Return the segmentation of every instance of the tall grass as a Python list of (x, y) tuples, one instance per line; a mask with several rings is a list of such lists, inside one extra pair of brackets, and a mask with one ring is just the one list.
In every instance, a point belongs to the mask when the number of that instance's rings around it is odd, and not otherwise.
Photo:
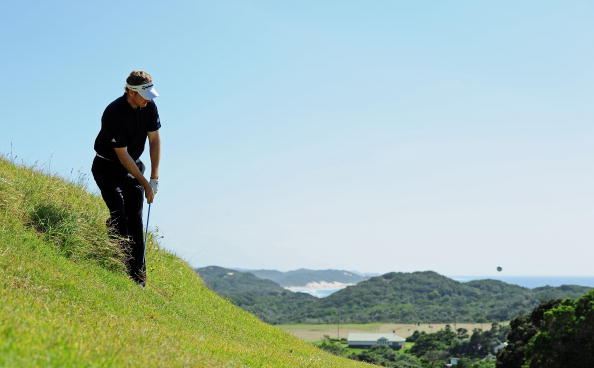
[(105, 226), (107, 216), (104, 206), (85, 190), (82, 184), (72, 184), (58, 177), (38, 172), (32, 168), (19, 167), (10, 163), (5, 159), (0, 158), (0, 209), (4, 210), (2, 215), (12, 217), (13, 231), (24, 230), (23, 226), (35, 229), (39, 235), (52, 244), (65, 256), (74, 260), (91, 260), (108, 269), (124, 271), (124, 267), (121, 240), (108, 236)]

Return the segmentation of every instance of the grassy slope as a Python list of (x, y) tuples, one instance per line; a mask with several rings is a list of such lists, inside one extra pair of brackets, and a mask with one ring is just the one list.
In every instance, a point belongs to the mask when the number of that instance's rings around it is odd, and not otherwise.
[(118, 248), (106, 237), (104, 223), (108, 213), (102, 201), (84, 190), (82, 186), (67, 183), (60, 179), (40, 174), (30, 169), (17, 167), (0, 158), (0, 301), (0, 367), (69, 367), (74, 366), (99, 367), (363, 367), (368, 365), (336, 357), (323, 352), (274, 327), (267, 325), (208, 290), (192, 269), (184, 262), (151, 242), (147, 254), (149, 280), (147, 289), (142, 289), (127, 278), (119, 261)]

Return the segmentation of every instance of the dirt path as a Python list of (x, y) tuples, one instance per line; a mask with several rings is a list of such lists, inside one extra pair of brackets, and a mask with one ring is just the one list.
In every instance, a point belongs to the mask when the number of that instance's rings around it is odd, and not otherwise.
[[(326, 335), (335, 338), (337, 337), (346, 338), (349, 332), (366, 332), (370, 333), (381, 332), (393, 332), (398, 335), (405, 338), (411, 335), (416, 330), (428, 332), (435, 332), (445, 327), (447, 323), (427, 324), (387, 324), (373, 323), (371, 324), (350, 324), (340, 325), (340, 329), (336, 324), (310, 325), (312, 324), (294, 325), (279, 325), (278, 327), (306, 341), (319, 341)], [(455, 330), (459, 328), (465, 328), (470, 332), (476, 328), (485, 330), (490, 329), (491, 323), (450, 323), (449, 325)]]

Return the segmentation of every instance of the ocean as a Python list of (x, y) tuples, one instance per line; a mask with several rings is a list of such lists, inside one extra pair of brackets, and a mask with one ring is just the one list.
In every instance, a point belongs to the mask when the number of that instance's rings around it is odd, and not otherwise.
[(475, 280), (490, 279), (499, 280), (511, 284), (517, 285), (528, 288), (533, 288), (545, 286), (552, 286), (554, 287), (564, 285), (573, 285), (586, 286), (594, 288), (594, 276), (504, 276), (493, 275), (489, 276), (446, 276), (457, 281), (464, 282)]

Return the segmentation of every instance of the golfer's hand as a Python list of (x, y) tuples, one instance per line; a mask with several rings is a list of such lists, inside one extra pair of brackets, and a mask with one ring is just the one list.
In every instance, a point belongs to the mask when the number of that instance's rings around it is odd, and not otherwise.
[(148, 205), (149, 204), (153, 202), (155, 194), (151, 185), (149, 183), (147, 186), (146, 184), (144, 188), (145, 190), (145, 196), (147, 200)]
[(155, 195), (156, 195), (158, 191), (159, 183), (158, 178), (151, 178), (149, 183), (153, 190), (154, 194)]

